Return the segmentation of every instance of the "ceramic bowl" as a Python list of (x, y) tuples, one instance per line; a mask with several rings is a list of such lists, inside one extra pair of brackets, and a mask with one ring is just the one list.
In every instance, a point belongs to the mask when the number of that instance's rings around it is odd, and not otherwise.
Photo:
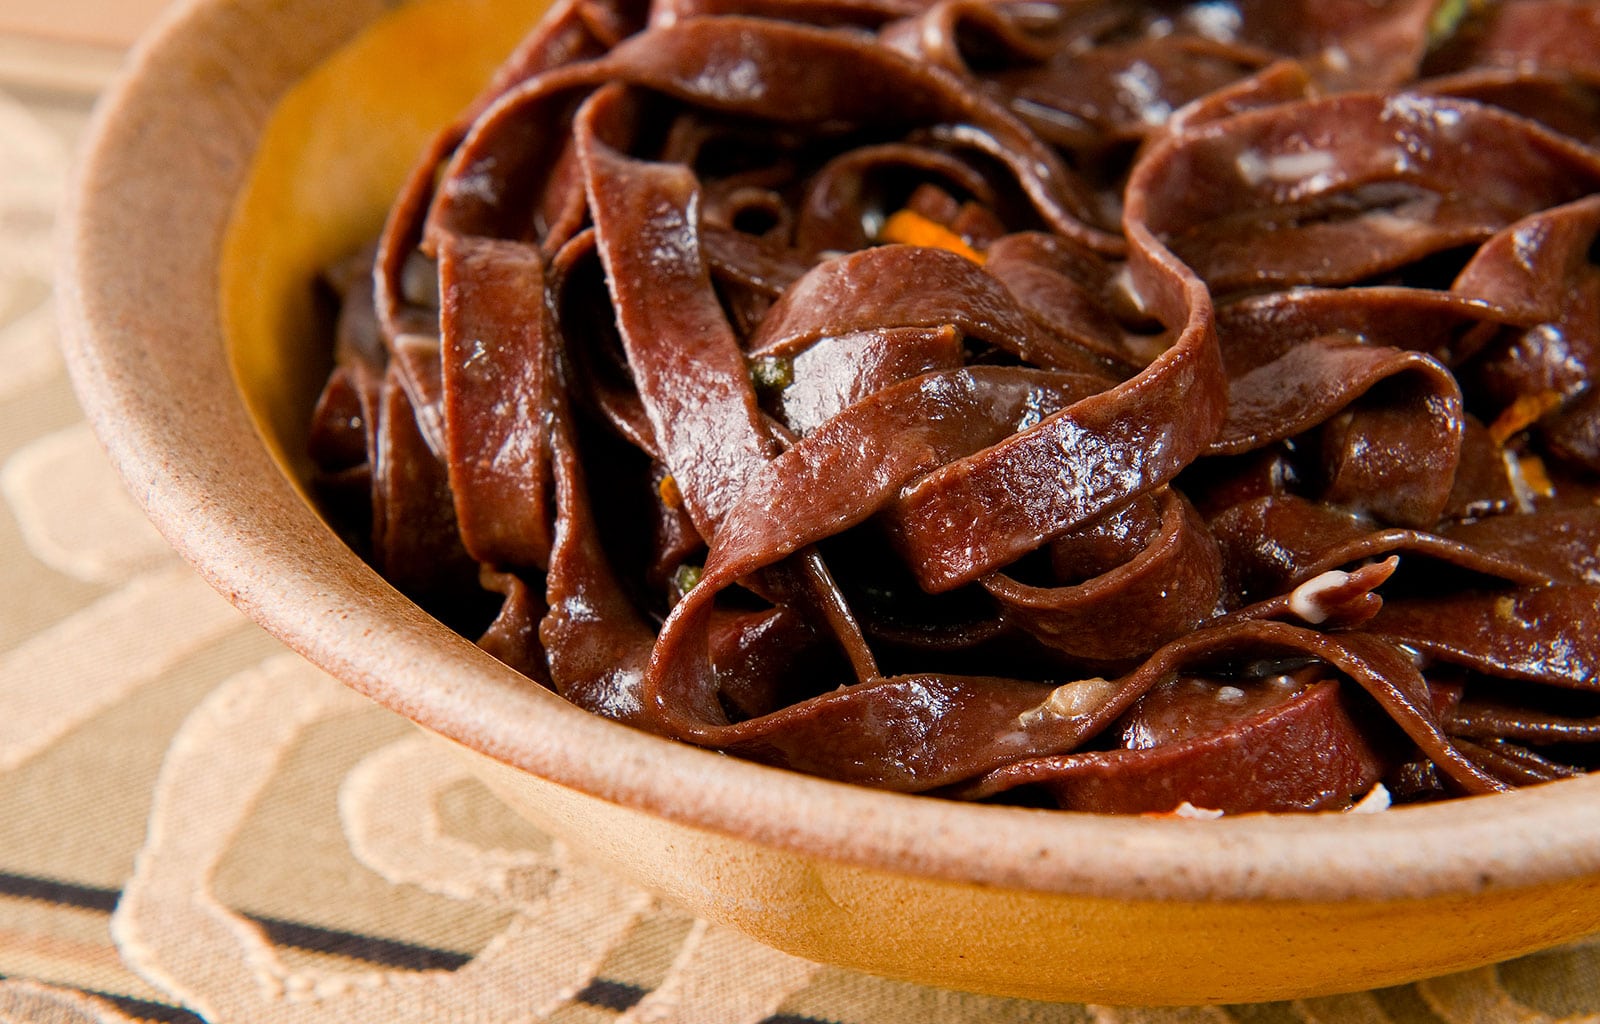
[(326, 357), (311, 350), (309, 279), (314, 267), (374, 232), (396, 184), (431, 129), (453, 115), (532, 18), (526, 0), (201, 0), (180, 5), (142, 45), (102, 108), (75, 189), (62, 283), (69, 363), (90, 417), (130, 487), (174, 545), (221, 591), (277, 635), (356, 689), (460, 747), (505, 799), (566, 842), (700, 914), (806, 958), (936, 985), (1019, 996), (1142, 1004), (1278, 999), (1369, 988), (1483, 964), (1600, 930), (1600, 776), (1504, 795), (1356, 816), (1251, 816), (1213, 821), (1127, 819), (944, 802), (859, 789), (759, 766), (643, 734), (584, 713), (522, 679), (403, 599), (338, 542), (301, 489), (303, 423)]

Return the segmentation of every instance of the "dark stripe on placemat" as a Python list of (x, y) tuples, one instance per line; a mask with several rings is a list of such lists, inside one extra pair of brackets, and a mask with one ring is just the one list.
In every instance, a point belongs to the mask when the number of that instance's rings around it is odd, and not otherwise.
[[(202, 1018), (182, 1007), (138, 998), (52, 982), (40, 982), (56, 989), (75, 992), (111, 1003), (125, 1014), (141, 1020), (158, 1022), (162, 1024), (207, 1024)], [(0, 980), (33, 981), (27, 978), (0, 974)]]
[(118, 890), (77, 884), (39, 877), (0, 872), (0, 895), (30, 899), (78, 908), (110, 913), (115, 907), (120, 895)]
[(321, 927), (287, 920), (247, 914), (246, 918), (259, 925), (273, 943), (313, 952), (335, 955), (384, 966), (407, 970), (455, 970), (470, 962), (472, 955), (400, 941)]
[[(273, 943), (313, 952), (336, 955), (378, 965), (409, 970), (456, 970), (471, 960), (471, 954), (263, 916), (246, 914), (246, 918), (259, 925)], [(118, 890), (0, 871), (0, 895), (24, 898), (58, 905), (109, 913), (114, 910), (120, 895)]]
[(181, 1007), (125, 996), (87, 990), (80, 990), (91, 996), (103, 999), (113, 1004), (125, 1014), (143, 1020), (159, 1022), (159, 1024), (206, 1024), (203, 1018)]
[(759, 1024), (838, 1024), (834, 1021), (812, 1017), (787, 1014), (778, 1014), (767, 1017)]
[(621, 1013), (630, 1009), (643, 999), (648, 990), (635, 985), (600, 978), (596, 978), (574, 997), (576, 1001), (589, 1005)]
[[(273, 944), (404, 970), (457, 970), (473, 959), (470, 954), (259, 915), (245, 914), (246, 918), (259, 926)], [(121, 893), (117, 890), (0, 871), (0, 895), (31, 899), (58, 905), (109, 913), (114, 910)], [(629, 1010), (644, 998), (648, 990), (639, 986), (597, 977), (575, 996), (577, 1002), (620, 1013)], [(182, 1009), (107, 994), (91, 993), (118, 1003), (129, 1012), (156, 1021), (198, 1024), (199, 1019)], [(784, 1015), (772, 1017), (761, 1024), (830, 1024), (821, 1020)]]

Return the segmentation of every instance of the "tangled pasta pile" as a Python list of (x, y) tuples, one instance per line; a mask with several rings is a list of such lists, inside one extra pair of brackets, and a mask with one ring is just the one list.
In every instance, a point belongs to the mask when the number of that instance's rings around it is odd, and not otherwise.
[(418, 164), (375, 247), (329, 276), (342, 298), (333, 369), (311, 427), (319, 490), (333, 519), (389, 579), (507, 663), (584, 708), (684, 741), (821, 776), (895, 790), (1109, 812), (1343, 809), (1381, 785), (1399, 801), (1482, 793), (1584, 772), (1600, 734), (1600, 265), (1600, 5), (1559, 0), (1473, 5), (1422, 0), (1224, 0), (1139, 5), (1108, 0), (562, 0)]

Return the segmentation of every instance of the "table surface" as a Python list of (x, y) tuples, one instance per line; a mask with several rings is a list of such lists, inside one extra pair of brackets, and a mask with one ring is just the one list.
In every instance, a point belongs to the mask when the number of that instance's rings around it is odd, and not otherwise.
[(95, 96), (115, 71), (123, 44), (159, 3), (128, 3), (110, 20), (85, 19), (88, 0), (43, 7), (35, 0), (0, 0), (0, 1023), (190, 1021), (311, 1024), (473, 1022), (772, 1024), (1319, 1022), (1326, 1024), (1600, 1020), (1600, 942), (1585, 943), (1450, 977), (1353, 995), (1245, 1007), (1157, 1010), (1030, 1003), (900, 984), (797, 961), (605, 879), (512, 815), (440, 748), (397, 717), (360, 700), (250, 625), (174, 557), (127, 499), (80, 415), (57, 354), (51, 283), (55, 210)]

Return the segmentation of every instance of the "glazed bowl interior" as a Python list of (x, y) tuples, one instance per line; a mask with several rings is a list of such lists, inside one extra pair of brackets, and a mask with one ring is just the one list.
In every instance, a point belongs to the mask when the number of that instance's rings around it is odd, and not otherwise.
[(1600, 930), (1600, 778), (1370, 815), (1250, 816), (1208, 822), (1132, 819), (963, 804), (858, 789), (755, 765), (636, 732), (581, 712), (512, 672), (433, 620), (379, 579), (323, 523), (305, 494), (304, 424), (329, 357), (319, 349), (311, 282), (318, 268), (370, 238), (422, 142), (464, 105), (537, 13), (511, 0), (414, 0), (410, 3), (198, 0), (179, 7), (137, 52), (125, 79), (103, 106), (76, 187), (62, 281), (69, 361), (88, 414), (135, 495), (182, 554), (241, 608), (335, 676), (466, 750), (497, 792), (571, 844), (699, 912), (802, 956), (923, 982), (1015, 995), (1125, 1003), (1188, 1003), (1283, 998), (1374, 987), (1481, 964)]

